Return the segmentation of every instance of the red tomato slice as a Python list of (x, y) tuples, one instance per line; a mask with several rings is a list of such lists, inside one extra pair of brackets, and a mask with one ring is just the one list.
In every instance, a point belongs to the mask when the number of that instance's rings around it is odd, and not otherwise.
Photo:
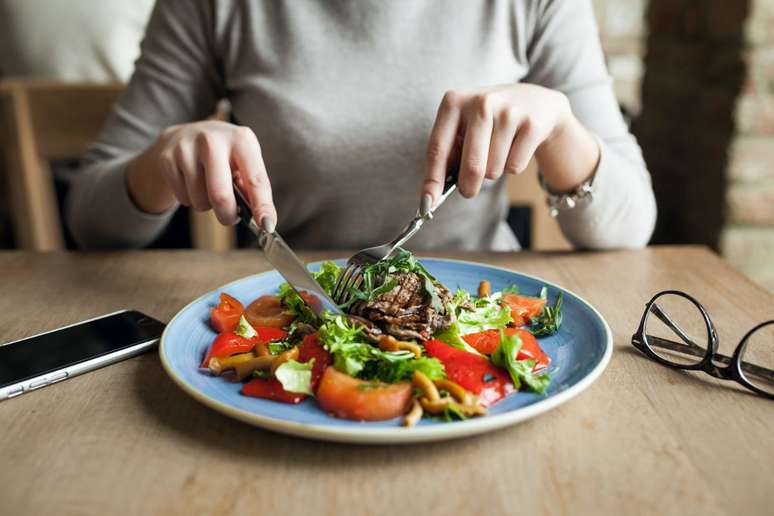
[(257, 333), (257, 339), (259, 342), (266, 343), (280, 341), (286, 338), (289, 333), (279, 328), (273, 327), (257, 327), (255, 329)]
[(304, 363), (312, 359), (315, 360), (312, 370), (311, 381), (311, 387), (313, 392), (315, 392), (323, 373), (332, 362), (332, 358), (330, 354), (323, 346), (317, 337), (316, 333), (305, 336), (299, 347), (299, 352), (298, 361)]
[(263, 398), (286, 403), (295, 404), (299, 403), (307, 397), (305, 394), (288, 392), (284, 390), (281, 383), (275, 378), (255, 378), (244, 385), (241, 391), (242, 395), (253, 397)]
[(221, 333), (228, 331), (233, 331), (237, 325), (244, 311), (243, 305), (236, 299), (225, 293), (220, 293), (220, 303), (211, 310), (211, 326), (216, 332)]
[[(536, 359), (536, 364), (532, 371), (538, 371), (547, 367), (550, 363), (551, 359), (542, 349), (539, 345), (537, 339), (527, 330), (516, 328), (505, 328), (506, 335), (511, 335), (518, 334), (521, 338), (522, 342), (522, 346), (516, 358), (517, 360)], [(487, 330), (487, 331), (463, 336), (462, 338), (475, 349), (481, 353), (490, 355), (495, 352), (500, 343), (500, 336), (498, 330)]]
[(322, 377), (317, 392), (317, 399), (321, 408), (326, 412), (340, 418), (361, 421), (372, 421), (390, 419), (403, 415), (407, 408), (412, 392), (411, 384), (407, 382), (388, 384), (360, 380), (338, 371), (333, 367), (327, 367)]
[(540, 298), (531, 297), (514, 294), (504, 294), (502, 297), (502, 303), (511, 309), (511, 315), (515, 326), (524, 326), (529, 324), (530, 320), (541, 313), (545, 305), (545, 300)]
[(466, 341), (468, 344), (479, 352), (484, 354), (491, 355), (497, 348), (500, 344), (500, 338), (499, 331), (494, 329), (476, 333), (470, 334), (462, 336), (462, 339)]
[(271, 327), (282, 328), (287, 326), (294, 320), (295, 316), (286, 312), (278, 296), (267, 295), (260, 297), (251, 303), (246, 309), (244, 314), (248, 321), (254, 328), (261, 327)]
[(246, 339), (229, 331), (220, 334), (216, 337), (206, 355), (200, 367), (207, 368), (211, 358), (225, 358), (238, 353), (246, 353), (252, 351), (255, 345), (255, 341), (251, 339)]
[(514, 391), (514, 386), (506, 372), (490, 363), (486, 358), (448, 345), (438, 340), (430, 340), (425, 342), (425, 348), (428, 355), (436, 358), (443, 363), (448, 378), (478, 396), (480, 403), (484, 406), (489, 406)]

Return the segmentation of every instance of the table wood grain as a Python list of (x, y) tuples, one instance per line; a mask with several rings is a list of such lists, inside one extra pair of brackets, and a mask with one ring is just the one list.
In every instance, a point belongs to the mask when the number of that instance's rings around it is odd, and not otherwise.
[[(180, 514), (448, 515), (457, 514), (771, 514), (774, 498), (774, 404), (709, 376), (673, 371), (644, 359), (629, 343), (648, 298), (659, 289), (674, 288), (689, 291), (706, 305), (718, 329), (722, 348), (727, 352), (754, 323), (774, 317), (774, 296), (743, 277), (710, 251), (696, 247), (671, 247), (633, 251), (581, 254), (444, 254), (534, 274), (573, 290), (596, 306), (612, 326), (616, 349), (608, 369), (590, 389), (560, 408), (517, 426), (472, 438), (427, 445), (397, 446), (355, 446), (308, 441), (267, 432), (222, 416), (186, 396), (165, 374), (154, 352), (0, 403), (0, 514)], [(167, 321), (193, 298), (232, 280), (269, 268), (253, 250), (219, 254), (193, 251), (31, 254), (18, 252), (0, 252), (0, 341), (5, 342), (122, 308), (136, 308)], [(307, 259), (345, 256), (341, 252), (308, 254)]]

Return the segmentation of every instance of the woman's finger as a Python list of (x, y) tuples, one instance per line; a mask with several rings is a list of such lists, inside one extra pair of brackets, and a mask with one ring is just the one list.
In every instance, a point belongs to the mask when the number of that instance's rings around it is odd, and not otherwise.
[(493, 120), (494, 124), (487, 162), (486, 173), (485, 177), (492, 180), (497, 179), (501, 176), (505, 169), (505, 165), (516, 134), (516, 130), (518, 126), (519, 114), (515, 108), (509, 107), (499, 113)]
[(210, 207), (203, 173), (197, 159), (195, 144), (187, 139), (182, 139), (177, 145), (174, 151), (176, 165), (184, 180), (186, 190), (191, 208), (197, 211), (207, 211)]
[(199, 160), (203, 167), (207, 194), (211, 206), (220, 223), (226, 225), (234, 225), (237, 221), (237, 210), (234, 196), (232, 175), (229, 158), (228, 145), (224, 138), (203, 133), (197, 137), (197, 147)]
[[(237, 131), (232, 149), (232, 158), (238, 167), (241, 183), (250, 202), (253, 213), (253, 217), (266, 228), (273, 230), (277, 220), (276, 210), (273, 202), (271, 186), (265, 164), (263, 160), (259, 143), (254, 133), (249, 128), (241, 127)], [(267, 217), (267, 221), (262, 220)]]
[(423, 194), (429, 194), (434, 201), (439, 198), (442, 193), (447, 172), (458, 132), (461, 115), (461, 95), (455, 92), (450, 91), (445, 94), (439, 107), (431, 134), (429, 139), (426, 153), (425, 178), (422, 188)]
[(458, 185), (462, 195), (469, 198), (475, 196), (479, 191), (484, 178), (492, 135), (493, 126), (492, 111), (492, 100), (488, 95), (484, 94), (477, 97), (469, 104), (465, 114), (465, 133), (459, 172)]
[(165, 181), (171, 188), (179, 203), (185, 206), (190, 206), (190, 201), (185, 184), (185, 180), (181, 171), (178, 167), (174, 154), (174, 150), (170, 148), (166, 150), (161, 154), (162, 174)]
[(525, 170), (537, 149), (544, 139), (541, 132), (529, 121), (524, 121), (519, 127), (507, 158), (505, 168), (506, 172), (513, 174), (519, 174)]

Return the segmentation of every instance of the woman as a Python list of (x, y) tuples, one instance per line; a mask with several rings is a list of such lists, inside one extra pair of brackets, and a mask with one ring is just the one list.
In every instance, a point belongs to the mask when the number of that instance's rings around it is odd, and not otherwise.
[[(460, 159), (459, 192), (438, 210), (433, 223), (412, 240), (412, 247), (515, 250), (519, 245), (505, 223), (507, 207), (501, 174), (522, 172), (534, 154), (547, 190), (558, 195), (591, 185), (594, 197), (581, 199), (572, 210), (563, 202), (558, 217), (566, 237), (578, 247), (597, 248), (646, 245), (652, 231), (656, 212), (650, 180), (639, 149), (620, 116), (603, 60), (590, 0), (436, 1), (221, 1), (159, 0), (151, 19), (134, 76), (99, 139), (90, 150), (69, 199), (69, 222), (76, 239), (85, 247), (138, 247), (148, 244), (161, 232), (179, 203), (200, 211), (212, 208), (223, 225), (236, 222), (236, 209), (231, 184), (235, 174), (247, 192), (256, 218), (267, 227), (277, 226), (292, 246), (357, 248), (391, 239), (416, 210), (422, 194), (436, 201), (449, 162)], [(229, 98), (235, 124), (203, 120), (222, 97)]]

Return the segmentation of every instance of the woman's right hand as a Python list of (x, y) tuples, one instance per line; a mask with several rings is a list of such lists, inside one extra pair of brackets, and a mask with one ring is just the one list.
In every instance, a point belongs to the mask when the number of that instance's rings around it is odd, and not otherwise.
[(132, 199), (141, 210), (150, 213), (162, 213), (170, 209), (178, 202), (197, 211), (213, 209), (219, 221), (226, 226), (237, 223), (237, 208), (232, 185), (236, 182), (250, 203), (255, 220), (268, 229), (274, 228), (277, 219), (270, 183), (257, 138), (251, 129), (219, 121), (204, 121), (173, 126), (163, 131), (154, 144), (129, 164), (127, 171), (127, 185)]

